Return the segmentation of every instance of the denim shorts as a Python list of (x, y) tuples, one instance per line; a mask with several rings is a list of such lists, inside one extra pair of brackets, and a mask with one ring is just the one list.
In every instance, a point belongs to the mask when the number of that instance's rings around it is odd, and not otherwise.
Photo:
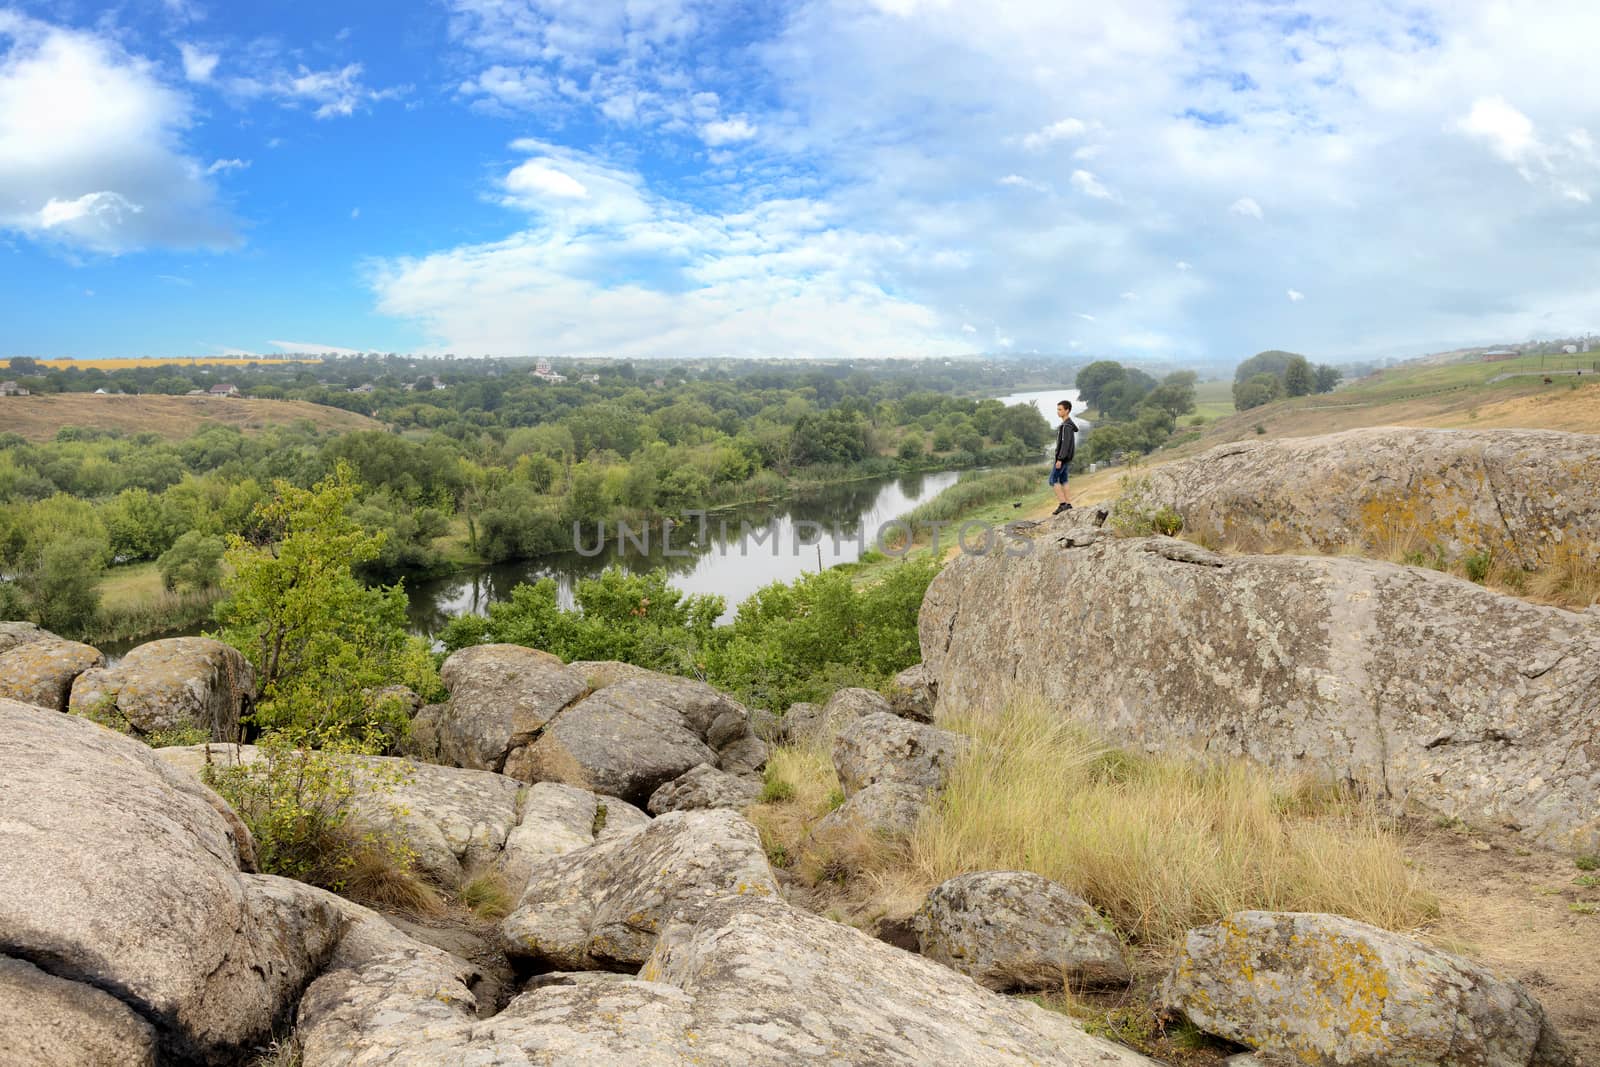
[(1069, 475), (1070, 463), (1063, 463), (1061, 467), (1057, 468), (1052, 460), (1052, 465), (1050, 470), (1049, 481), (1049, 486), (1063, 485), (1067, 484)]

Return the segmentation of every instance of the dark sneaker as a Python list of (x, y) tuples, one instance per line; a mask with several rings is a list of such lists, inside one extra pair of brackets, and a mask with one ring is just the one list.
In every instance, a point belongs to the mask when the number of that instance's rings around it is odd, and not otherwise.
[(1070, 505), (1063, 503), (1058, 505), (1052, 515), (1059, 515), (1069, 509)]

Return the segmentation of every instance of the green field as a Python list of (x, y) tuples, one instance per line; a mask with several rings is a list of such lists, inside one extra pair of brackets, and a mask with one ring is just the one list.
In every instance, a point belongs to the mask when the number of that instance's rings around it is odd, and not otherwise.
[[(1600, 350), (1570, 355), (1532, 355), (1494, 362), (1473, 361), (1435, 365), (1405, 365), (1389, 368), (1338, 391), (1320, 402), (1336, 404), (1342, 402), (1366, 404), (1406, 400), (1493, 385), (1511, 388), (1540, 382), (1541, 375), (1567, 377), (1579, 369), (1592, 374), (1600, 365)], [(1492, 381), (1506, 375), (1514, 376), (1499, 382)]]
[(1196, 410), (1194, 414), (1202, 416), (1208, 421), (1225, 417), (1234, 413), (1231, 381), (1220, 379), (1198, 383), (1195, 389)]

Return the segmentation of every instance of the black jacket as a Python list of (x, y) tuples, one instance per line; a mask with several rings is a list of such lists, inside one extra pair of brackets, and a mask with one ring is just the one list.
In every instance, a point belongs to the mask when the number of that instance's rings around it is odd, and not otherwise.
[(1054, 457), (1056, 461), (1066, 463), (1071, 462), (1074, 457), (1077, 426), (1069, 417), (1058, 428), (1058, 438)]

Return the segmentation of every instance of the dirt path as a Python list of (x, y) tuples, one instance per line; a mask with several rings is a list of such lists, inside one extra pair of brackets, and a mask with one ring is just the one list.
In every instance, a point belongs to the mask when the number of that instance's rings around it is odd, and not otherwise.
[(1591, 872), (1593, 885), (1576, 884), (1585, 875), (1569, 856), (1533, 848), (1513, 834), (1468, 832), (1465, 827), (1441, 828), (1431, 823), (1418, 823), (1409, 837), (1407, 851), (1442, 898), (1443, 919), (1424, 935), (1440, 948), (1465, 954), (1521, 982), (1541, 1001), (1552, 1020), (1589, 1067), (1600, 1065), (1600, 872)]

